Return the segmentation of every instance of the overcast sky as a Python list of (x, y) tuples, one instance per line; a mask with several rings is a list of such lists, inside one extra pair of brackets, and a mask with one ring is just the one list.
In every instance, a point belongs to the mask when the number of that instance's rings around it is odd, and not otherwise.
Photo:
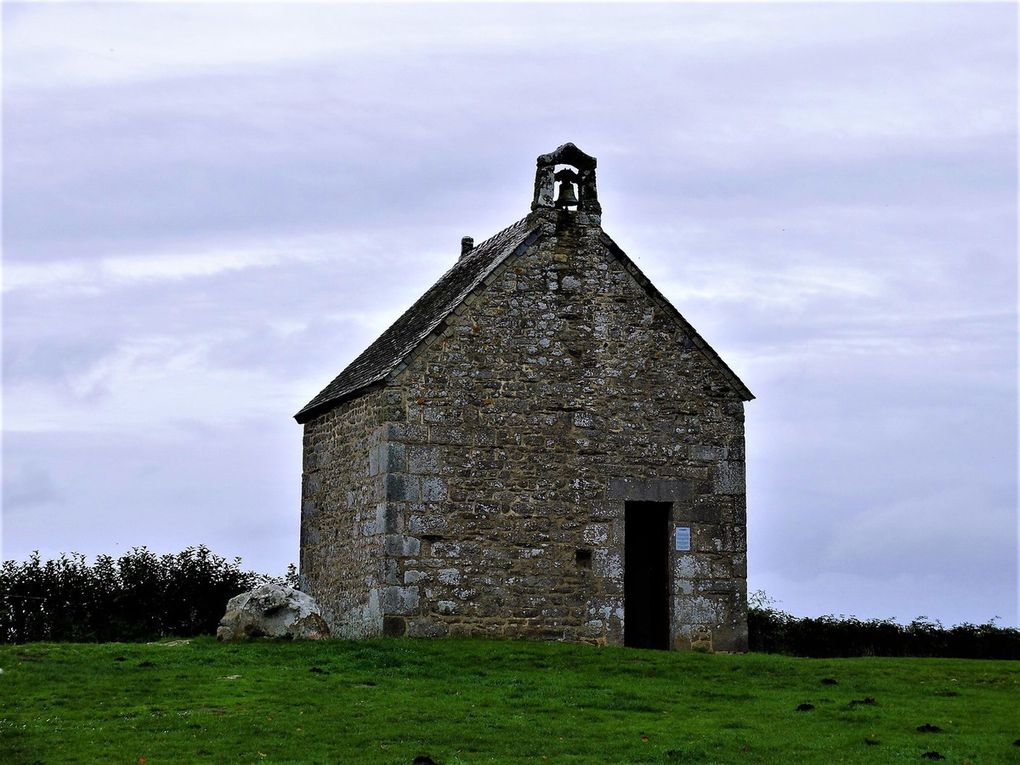
[(646, 5), (23, 5), (3, 4), (3, 556), (121, 553), (138, 544), (169, 553), (200, 542), (255, 569), (280, 574), (298, 555), (301, 429), (291, 417), (455, 261), (463, 234), (482, 240), (528, 212), (536, 156), (570, 140), (597, 157), (604, 227), (758, 396), (747, 407), (749, 588), (765, 590), (793, 613), (1017, 623), (1017, 8), (1014, 4)]

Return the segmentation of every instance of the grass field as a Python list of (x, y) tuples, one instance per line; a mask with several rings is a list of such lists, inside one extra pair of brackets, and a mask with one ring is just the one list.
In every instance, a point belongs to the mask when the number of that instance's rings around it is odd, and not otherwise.
[[(803, 659), (760, 654), (736, 655), (683, 654), (557, 644), (456, 639), (427, 641), (400, 639), (358, 642), (218, 644), (210, 638), (152, 644), (32, 644), (0, 647), (0, 763), (389, 763), (410, 765), (416, 756), (428, 753), (437, 763), (876, 763), (927, 762), (935, 751), (951, 763), (1020, 764), (1020, 663), (939, 659)], [(937, 732), (918, 732), (918, 726), (937, 726)]]

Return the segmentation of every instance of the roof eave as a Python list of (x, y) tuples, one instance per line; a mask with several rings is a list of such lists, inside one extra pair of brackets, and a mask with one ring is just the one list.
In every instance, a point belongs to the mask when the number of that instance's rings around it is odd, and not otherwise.
[(385, 387), (387, 374), (376, 380), (346, 392), (338, 396), (314, 405), (308, 405), (293, 416), (299, 424), (305, 424), (338, 406), (377, 389)]

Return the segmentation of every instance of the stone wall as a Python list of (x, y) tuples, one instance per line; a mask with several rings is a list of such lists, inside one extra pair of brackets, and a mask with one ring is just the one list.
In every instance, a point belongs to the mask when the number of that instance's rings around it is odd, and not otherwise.
[(379, 474), (377, 463), (384, 422), (390, 419), (403, 417), (400, 392), (376, 388), (366, 392), (309, 421), (304, 427), (300, 567), (305, 589), (316, 597), (334, 635), (352, 638), (379, 635), (383, 626), (382, 580), (385, 497), (385, 477)]
[(672, 525), (691, 527), (691, 552), (670, 551), (672, 644), (681, 648), (708, 642), (722, 651), (746, 649), (746, 567), (743, 406), (739, 396), (672, 318), (607, 250), (595, 218), (551, 212), (534, 216), (547, 229), (537, 248), (505, 265), (451, 317), (444, 333), (417, 352), (386, 389), (366, 393), (306, 425), (302, 569), (312, 592), (330, 611), (340, 634), (478, 634), (548, 638), (619, 644), (623, 642), (624, 507), (628, 500), (672, 501)]

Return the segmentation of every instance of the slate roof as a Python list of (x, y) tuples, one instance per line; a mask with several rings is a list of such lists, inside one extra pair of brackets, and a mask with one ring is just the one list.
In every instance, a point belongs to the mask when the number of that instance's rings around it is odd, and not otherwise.
[[(538, 240), (540, 234), (536, 223), (530, 226), (531, 216), (527, 216), (477, 246), (468, 255), (464, 256), (374, 342), (303, 408), (294, 417), (300, 423), (304, 423), (346, 399), (383, 380), (401, 364), (457, 307), (476, 288), (507, 258), (523, 252)], [(715, 365), (745, 402), (755, 397), (716, 352), (657, 289), (622, 249), (607, 234), (602, 233), (601, 240), (653, 299), (663, 307), (684, 329), (691, 342)]]
[(300, 423), (304, 423), (348, 397), (383, 379), (408, 355), (507, 257), (530, 246), (538, 237), (538, 232), (528, 225), (529, 220), (527, 216), (476, 246), (468, 255), (464, 256), (374, 342), (303, 408), (294, 417)]

